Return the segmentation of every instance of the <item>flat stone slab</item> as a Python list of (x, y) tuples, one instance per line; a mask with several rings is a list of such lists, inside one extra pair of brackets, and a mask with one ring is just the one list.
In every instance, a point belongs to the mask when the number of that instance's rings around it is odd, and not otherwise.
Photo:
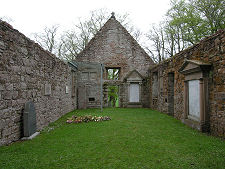
[(24, 137), (29, 137), (35, 133), (36, 131), (36, 113), (34, 103), (31, 101), (25, 103), (25, 106), (23, 114), (23, 125)]
[(35, 133), (28, 137), (24, 137), (20, 139), (22, 140), (30, 140), (34, 138), (41, 133), (39, 132), (35, 132)]

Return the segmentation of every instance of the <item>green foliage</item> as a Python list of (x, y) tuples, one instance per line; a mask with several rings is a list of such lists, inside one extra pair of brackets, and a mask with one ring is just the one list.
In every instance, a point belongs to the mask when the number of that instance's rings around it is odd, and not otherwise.
[(183, 41), (192, 44), (198, 42), (204, 37), (214, 33), (220, 29), (221, 29), (225, 28), (224, 20), (225, 16), (225, 11), (224, 13), (225, 5), (224, 0), (191, 0), (187, 1), (183, 0), (172, 0), (171, 3), (172, 7), (168, 10), (167, 15), (170, 26), (177, 28), (181, 33)]
[(165, 21), (162, 22), (158, 25), (153, 25), (147, 36), (147, 37), (152, 43), (153, 49), (148, 48), (153, 58), (157, 58), (155, 60), (159, 62), (165, 58), (174, 56), (173, 55), (198, 42), (205, 37), (210, 35), (221, 29), (225, 29), (225, 4), (224, 0), (171, 0), (171, 7), (168, 11), (165, 17)]
[(119, 69), (117, 68), (110, 68), (112, 69), (107, 69), (107, 73), (108, 79), (113, 80), (118, 80), (119, 78)]
[(109, 86), (108, 89), (108, 95), (114, 97), (114, 98), (118, 98), (118, 86)]
[[(75, 60), (77, 55), (86, 47), (89, 42), (106, 22), (111, 15), (111, 11), (107, 9), (103, 8), (102, 9), (98, 9), (90, 12), (87, 16), (83, 17), (79, 17), (79, 18), (71, 29), (58, 31), (59, 25), (55, 25), (51, 27), (46, 27), (42, 33), (35, 33), (34, 38), (42, 47), (51, 52), (52, 52), (61, 59), (70, 61)], [(131, 22), (127, 13), (122, 14), (116, 13), (116, 18), (133, 36), (137, 40), (139, 40), (141, 33), (139, 29), (133, 26)]]
[[(225, 160), (225, 141), (203, 134), (186, 126), (179, 121), (167, 115), (148, 109), (124, 109), (120, 108), (114, 109), (110, 109), (106, 109), (102, 112), (98, 109), (77, 110), (68, 114), (49, 126), (54, 129), (50, 130), (46, 130), (32, 140), (28, 141), (13, 143), (12, 145), (0, 147), (0, 167), (5, 169), (10, 168), (16, 169), (17, 168), (55, 168), (146, 168), (205, 168), (224, 168)], [(110, 116), (113, 120), (100, 123), (90, 123), (68, 124), (64, 121), (73, 115), (78, 116), (90, 115), (95, 116)]]
[(118, 86), (109, 86), (108, 89), (108, 102), (111, 104), (108, 106), (112, 107), (116, 107), (119, 105), (116, 104), (118, 99), (118, 94), (119, 90)]

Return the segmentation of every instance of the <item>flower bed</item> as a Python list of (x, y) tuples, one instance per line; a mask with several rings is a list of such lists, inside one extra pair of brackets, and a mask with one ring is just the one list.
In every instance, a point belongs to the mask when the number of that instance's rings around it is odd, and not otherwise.
[(96, 122), (105, 121), (111, 120), (111, 118), (107, 116), (93, 116), (89, 115), (83, 116), (77, 116), (73, 115), (72, 117), (68, 118), (66, 122), (69, 123), (78, 123), (87, 122), (85, 123), (89, 122), (94, 121)]

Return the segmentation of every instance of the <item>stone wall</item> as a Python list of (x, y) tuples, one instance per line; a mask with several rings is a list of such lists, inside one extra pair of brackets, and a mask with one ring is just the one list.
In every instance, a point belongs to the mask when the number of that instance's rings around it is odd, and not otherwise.
[[(7, 23), (0, 21), (0, 146), (22, 138), (22, 115), (25, 103), (29, 101), (33, 101), (35, 106), (37, 119), (37, 129), (40, 130), (51, 122), (55, 121), (64, 114), (75, 109), (75, 103), (71, 95), (71, 70), (68, 65), (58, 59), (53, 55), (43, 49), (38, 45), (13, 28)], [(68, 91), (65, 91), (67, 87)]]
[(149, 56), (140, 46), (136, 41), (120, 23), (114, 18), (110, 18), (106, 23), (89, 43), (87, 47), (79, 55), (76, 60), (79, 61), (103, 63), (105, 67), (121, 67), (121, 78), (119, 79), (124, 79), (127, 74), (134, 69), (138, 71), (142, 76), (147, 77), (148, 73), (149, 66), (154, 64)]
[[(87, 62), (102, 63), (105, 68), (103, 76), (104, 80), (104, 89), (106, 95), (107, 93), (106, 89), (108, 85), (119, 85), (119, 101), (120, 107), (127, 107), (128, 101), (128, 86), (126, 83), (125, 78), (131, 71), (136, 70), (142, 75), (144, 79), (142, 85), (142, 93), (141, 102), (144, 107), (149, 107), (148, 80), (148, 70), (150, 66), (155, 65), (151, 59), (148, 55), (140, 46), (136, 41), (128, 32), (115, 18), (116, 17), (111, 17), (89, 43), (85, 49), (78, 56), (76, 60), (80, 62)], [(119, 79), (115, 80), (107, 80), (107, 68), (119, 68), (120, 72)], [(103, 101), (107, 102), (107, 95)], [(107, 103), (104, 104), (107, 105)]]
[(101, 65), (98, 63), (76, 62), (77, 66), (77, 88), (78, 96), (77, 94), (78, 100), (78, 109), (95, 108), (100, 108), (101, 106), (101, 102), (100, 98), (101, 94)]
[[(172, 105), (174, 106), (172, 115), (176, 118), (182, 120), (184, 119), (184, 75), (178, 72), (185, 60), (185, 59), (192, 60), (198, 60), (209, 63), (212, 65), (211, 71), (209, 73), (209, 97), (208, 101), (210, 125), (210, 132), (214, 135), (225, 137), (225, 30), (221, 30), (215, 34), (202, 40), (201, 42), (175, 55), (173, 58), (169, 59), (150, 69), (150, 107), (158, 110), (165, 113), (170, 114), (171, 108), (171, 97), (172, 99), (171, 90), (171, 75), (174, 76), (174, 92), (172, 91), (174, 95), (173, 100), (174, 104)], [(159, 92), (156, 96), (155, 91)]]

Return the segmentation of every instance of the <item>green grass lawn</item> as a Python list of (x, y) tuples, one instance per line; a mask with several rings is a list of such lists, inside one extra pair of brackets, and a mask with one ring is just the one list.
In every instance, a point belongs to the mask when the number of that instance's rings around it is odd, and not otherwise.
[[(217, 138), (205, 135), (186, 126), (179, 121), (167, 115), (148, 109), (128, 109), (117, 108), (113, 109), (105, 109), (101, 114), (99, 109), (77, 110), (68, 114), (46, 128), (34, 140), (14, 143), (9, 146), (4, 146), (0, 147), (0, 168), (23, 168), (27, 169), (34, 168), (36, 169), (41, 168), (97, 168), (203, 168), (201, 169), (209, 168), (213, 169), (218, 168), (225, 168), (225, 141)], [(110, 121), (82, 123), (78, 124), (65, 124), (67, 117), (71, 117), (73, 114), (82, 115), (87, 115), (110, 116), (112, 120)]]

